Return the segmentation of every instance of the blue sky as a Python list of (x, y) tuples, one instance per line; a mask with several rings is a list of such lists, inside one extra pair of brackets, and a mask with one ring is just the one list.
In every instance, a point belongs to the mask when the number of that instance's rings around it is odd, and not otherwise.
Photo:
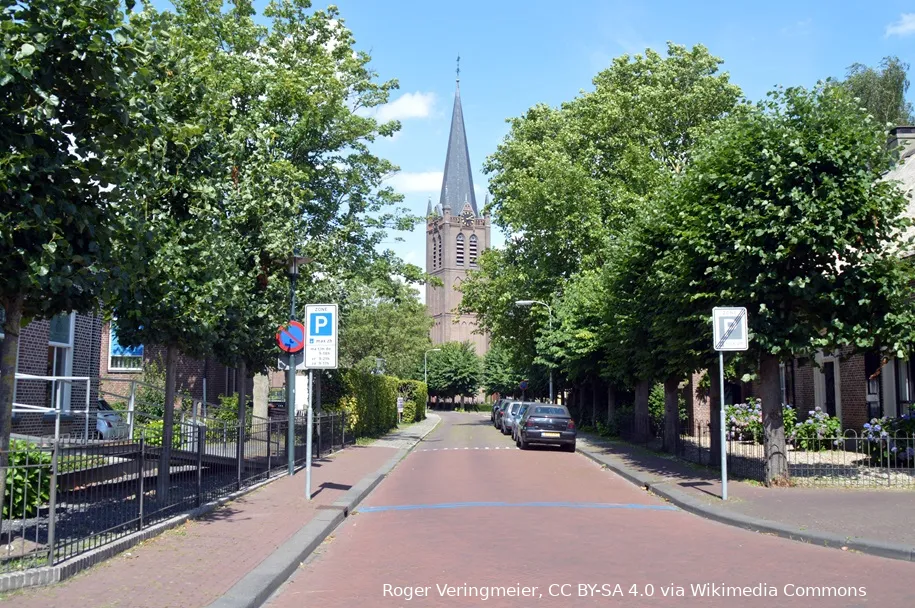
[[(556, 105), (591, 87), (591, 79), (617, 55), (641, 52), (647, 47), (663, 51), (668, 40), (690, 46), (701, 42), (724, 61), (723, 67), (748, 98), (756, 101), (776, 85), (811, 85), (827, 77), (842, 77), (850, 63), (877, 64), (884, 56), (893, 55), (915, 65), (915, 0), (754, 2), (724, 1), (571, 0), (561, 3), (536, 0), (464, 0), (444, 2), (425, 0), (338, 0), (336, 4), (347, 27), (354, 32), (358, 48), (372, 54), (372, 65), (382, 79), (396, 78), (400, 84), (384, 114), (402, 121), (403, 129), (394, 139), (378, 143), (375, 152), (399, 165), (402, 172), (390, 181), (405, 195), (405, 204), (415, 213), (424, 215), (428, 198), (438, 199), (455, 86), (455, 58), (461, 55), (461, 93), (477, 198), (482, 203), (487, 183), (480, 167), (508, 131), (505, 121), (539, 102)], [(425, 257), (424, 227), (420, 226), (398, 243), (393, 237), (385, 243), (407, 261), (423, 266)], [(493, 244), (499, 246), (504, 238), (493, 229)]]

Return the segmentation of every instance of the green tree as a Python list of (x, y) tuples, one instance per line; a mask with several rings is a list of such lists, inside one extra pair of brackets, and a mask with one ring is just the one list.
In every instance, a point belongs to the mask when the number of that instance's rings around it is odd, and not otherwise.
[(791, 88), (774, 92), (752, 112), (727, 120), (699, 146), (692, 165), (671, 193), (672, 216), (677, 218), (675, 237), (686, 276), (703, 277), (692, 282), (692, 291), (679, 293), (681, 309), (708, 316), (713, 305), (746, 305), (750, 324), (752, 357), (758, 357), (766, 443), (766, 480), (771, 483), (783, 482), (787, 472), (779, 380), (779, 362), (821, 350), (885, 348), (901, 355), (912, 337), (911, 267), (900, 260), (900, 235), (910, 223), (901, 216), (907, 202), (896, 185), (880, 180), (890, 161), (884, 130), (841, 87), (823, 86), (813, 89)]
[(876, 68), (857, 63), (850, 66), (842, 85), (858, 98), (870, 114), (883, 125), (897, 126), (915, 123), (912, 104), (905, 97), (909, 87), (908, 73), (909, 65), (896, 57), (885, 57)]
[(357, 367), (366, 372), (374, 368), (376, 356), (385, 359), (385, 373), (402, 378), (409, 378), (415, 376), (422, 377), (423, 354), (432, 346), (429, 337), (431, 321), (423, 304), (419, 301), (416, 289), (393, 279), (375, 281), (373, 285), (356, 286), (350, 293), (341, 313), (340, 360), (341, 367)]
[(496, 341), (491, 344), (489, 351), (483, 357), (483, 366), (482, 385), (487, 393), (498, 393), (505, 396), (519, 393), (519, 385), (525, 376), (519, 372), (512, 357), (512, 353), (509, 347), (500, 341)]
[(469, 342), (450, 342), (442, 344), (439, 352), (429, 353), (428, 364), (428, 381), (429, 393), (442, 397), (473, 396), (479, 388), (483, 370), (481, 358), (476, 354), (473, 344)]
[[(0, 352), (0, 452), (8, 449), (19, 330), (33, 318), (48, 318), (60, 312), (95, 310), (98, 297), (113, 274), (110, 241), (121, 215), (129, 212), (132, 193), (121, 187), (131, 166), (120, 160), (137, 148), (145, 100), (134, 96), (146, 74), (137, 66), (146, 42), (127, 24), (122, 6), (117, 0), (71, 2), (60, 0), (28, 0), (15, 3), (5, 2), (0, 13), (0, 276), (0, 304), (4, 311), (4, 338)], [(5, 480), (0, 476), (0, 497)]]

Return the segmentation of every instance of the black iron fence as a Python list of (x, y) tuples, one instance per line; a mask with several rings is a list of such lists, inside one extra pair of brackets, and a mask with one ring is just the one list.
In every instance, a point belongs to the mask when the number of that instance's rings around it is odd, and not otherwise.
[[(132, 438), (73, 441), (67, 438), (41, 443), (14, 441), (8, 453), (0, 453), (0, 473), (7, 481), (0, 521), (0, 573), (52, 565), (100, 547), (129, 534), (284, 472), (288, 465), (288, 420), (256, 420), (243, 427), (208, 420), (197, 424), (177, 422), (169, 450), (163, 450), (162, 425), (139, 428)], [(344, 413), (328, 413), (315, 416), (312, 443), (313, 457), (318, 458), (355, 442), (355, 437), (347, 431)], [(304, 415), (295, 417), (293, 456), (298, 465), (306, 460), (306, 419)], [(162, 467), (167, 467), (167, 475), (159, 476)]]
[[(790, 482), (795, 485), (863, 487), (893, 487), (915, 489), (915, 435), (903, 433), (888, 433), (884, 435), (849, 431), (833, 435), (825, 434), (788, 442), (785, 456)], [(765, 481), (765, 445), (761, 441), (729, 439), (725, 442), (729, 475), (739, 478)], [(710, 424), (696, 426), (679, 435), (676, 452), (679, 457), (699, 465), (718, 466), (720, 461), (720, 445), (714, 439)]]

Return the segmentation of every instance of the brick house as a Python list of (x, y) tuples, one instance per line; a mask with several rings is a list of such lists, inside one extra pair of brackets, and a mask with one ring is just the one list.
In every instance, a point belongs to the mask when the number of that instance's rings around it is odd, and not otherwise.
[[(55, 316), (51, 319), (37, 319), (22, 328), (17, 356), (17, 374), (41, 376), (72, 376), (89, 378), (89, 432), (94, 431), (95, 423), (91, 417), (97, 409), (97, 399), (100, 395), (109, 401), (125, 400), (129, 392), (129, 381), (142, 379), (143, 366), (155, 361), (164, 361), (165, 348), (155, 346), (127, 349), (120, 346), (108, 323), (104, 323), (101, 315), (69, 313)], [(86, 429), (86, 382), (52, 383), (48, 380), (16, 379), (13, 400), (18, 404), (46, 407), (56, 407), (62, 410), (61, 433), (82, 436)], [(190, 394), (196, 399), (202, 399), (206, 380), (208, 403), (218, 403), (218, 395), (233, 395), (236, 390), (236, 371), (210, 360), (199, 361), (179, 355), (177, 389)], [(13, 415), (12, 433), (21, 435), (48, 436), (55, 434), (55, 416), (49, 412), (16, 411)], [(2, 328), (4, 313), (0, 308), (0, 341), (4, 338)]]
[[(99, 352), (101, 387), (101, 393), (108, 401), (129, 395), (130, 380), (142, 380), (144, 367), (155, 365), (164, 370), (166, 350), (163, 346), (154, 345), (135, 348), (126, 348), (118, 344), (116, 333), (109, 323), (105, 323), (100, 327)], [(230, 396), (236, 393), (237, 382), (236, 369), (227, 367), (211, 359), (197, 360), (179, 354), (176, 367), (177, 371), (176, 387), (179, 392), (190, 394), (193, 398), (202, 400), (205, 394), (207, 403), (218, 404), (220, 395)], [(250, 397), (253, 383), (249, 381), (247, 393)]]

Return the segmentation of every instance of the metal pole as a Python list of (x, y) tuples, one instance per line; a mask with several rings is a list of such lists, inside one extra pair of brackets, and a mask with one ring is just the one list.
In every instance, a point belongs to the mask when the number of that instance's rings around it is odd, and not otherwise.
[[(550, 366), (549, 380), (550, 403), (554, 402), (553, 374), (553, 365)], [(550, 333), (552, 330), (552, 312), (551, 308), (548, 304), (547, 306), (549, 314), (549, 325)]]
[(722, 490), (722, 500), (727, 501), (727, 450), (725, 424), (724, 376), (723, 351), (719, 351), (720, 385), (720, 420), (721, 468)]
[(128, 406), (129, 439), (133, 439), (134, 435), (136, 401), (136, 381), (132, 380), (130, 386), (131, 385)]
[(288, 423), (287, 444), (288, 466), (288, 475), (294, 475), (295, 456), (294, 452), (295, 432), (295, 355), (290, 352), (289, 359), (289, 368), (287, 372), (287, 415)]
[(49, 494), (48, 548), (48, 565), (53, 566), (55, 562), (56, 528), (56, 512), (59, 452), (60, 448), (59, 439), (59, 429), (60, 413), (58, 410), (55, 432), (56, 436), (52, 453), (51, 474)]
[(311, 501), (311, 475), (312, 453), (312, 428), (313, 422), (312, 399), (312, 390), (313, 372), (310, 368), (308, 371), (309, 376), (308, 381), (308, 397), (306, 405), (307, 411), (306, 436), (306, 498)]
[[(294, 475), (295, 457), (294, 451), (295, 433), (295, 355), (290, 352), (289, 359), (289, 369), (287, 375), (287, 416), (288, 424), (287, 443), (288, 465), (288, 475)], [(290, 319), (295, 321), (295, 291), (296, 279), (294, 275), (291, 278), (291, 289), (290, 293), (291, 299), (291, 306)]]

